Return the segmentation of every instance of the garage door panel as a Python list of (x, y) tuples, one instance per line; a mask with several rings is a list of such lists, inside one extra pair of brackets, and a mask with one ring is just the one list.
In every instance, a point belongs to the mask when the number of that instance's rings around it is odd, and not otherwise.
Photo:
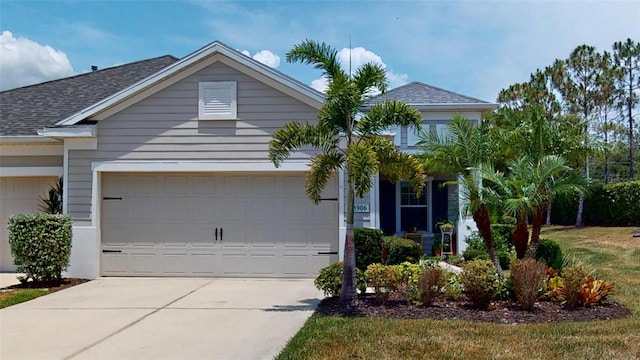
[(170, 205), (165, 204), (161, 201), (157, 201), (159, 208), (155, 210), (156, 215), (159, 212), (163, 215), (155, 219), (155, 222), (159, 220), (163, 223), (183, 223), (189, 221), (192, 217), (192, 211), (190, 211), (191, 203), (191, 198), (175, 198)]
[(214, 228), (212, 225), (204, 224), (193, 224), (189, 226), (189, 244), (194, 248), (213, 248), (216, 242), (215, 237)]
[[(304, 174), (262, 174), (129, 174), (125, 179), (115, 175), (117, 185), (111, 184), (112, 174), (103, 174), (104, 187), (123, 195), (123, 205), (112, 206), (103, 200), (102, 233), (104, 249), (118, 249), (128, 256), (126, 266), (119, 262), (103, 261), (103, 274), (145, 276), (208, 276), (311, 277), (323, 266), (329, 265), (330, 255), (317, 256), (318, 252), (336, 251), (338, 241), (337, 237), (338, 201), (327, 201), (316, 207), (306, 198)], [(337, 178), (328, 183), (328, 195), (337, 190)], [(215, 228), (219, 230), (217, 240), (215, 236)], [(112, 240), (113, 236), (124, 240)]]
[(195, 252), (191, 254), (189, 261), (191, 265), (191, 274), (198, 276), (212, 276), (218, 274), (217, 270), (217, 263), (216, 254), (212, 252)]
[(0, 178), (0, 271), (7, 272), (15, 271), (8, 240), (8, 222), (11, 215), (20, 213), (31, 214), (39, 212), (40, 200), (56, 182), (58, 178), (52, 177), (8, 177), (6, 178)]
[(120, 253), (103, 253), (101, 261), (102, 261), (103, 273), (106, 275), (116, 275), (114, 276), (122, 275), (126, 275), (128, 272), (128, 254)]
[(159, 242), (166, 248), (176, 248), (174, 247), (184, 248), (188, 245), (189, 228), (189, 224), (164, 224), (159, 226), (162, 230), (161, 231), (162, 236), (159, 237)]
[(159, 275), (154, 273), (156, 268), (156, 264), (157, 258), (155, 252), (149, 252), (136, 252), (131, 254), (129, 261), (129, 265), (132, 274), (140, 276), (151, 275)]
[(161, 267), (163, 274), (167, 275), (176, 276), (182, 276), (187, 275), (190, 271), (190, 265), (187, 252), (167, 252), (160, 255), (163, 257), (160, 260), (163, 266)]
[(247, 227), (246, 232), (247, 239), (247, 244), (253, 248), (275, 248), (277, 245), (277, 241), (281, 238), (281, 234), (277, 228), (270, 226), (260, 227), (262, 226), (253, 225)]

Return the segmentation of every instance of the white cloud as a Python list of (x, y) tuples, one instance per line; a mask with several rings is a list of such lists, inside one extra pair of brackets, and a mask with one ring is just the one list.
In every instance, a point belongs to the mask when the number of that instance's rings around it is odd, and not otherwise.
[(268, 50), (264, 50), (257, 52), (252, 58), (272, 68), (277, 68), (280, 64), (280, 57), (277, 55)]
[[(337, 53), (338, 60), (344, 69), (351, 69), (352, 74), (361, 66), (368, 63), (379, 64), (385, 70), (387, 66), (382, 60), (380, 56), (362, 47), (351, 48), (344, 48)], [(394, 88), (406, 84), (408, 81), (408, 74), (396, 74), (391, 70), (387, 70), (386, 73), (390, 88)], [(323, 93), (327, 89), (328, 83), (327, 79), (323, 77), (311, 81), (311, 87)]]
[(47, 45), (42, 45), (29, 39), (20, 37), (14, 38), (13, 34), (9, 31), (3, 31), (0, 37), (0, 68), (2, 69), (0, 73), (0, 89), (3, 90), (24, 86), (73, 75), (74, 71), (66, 54)]
[(328, 85), (328, 81), (326, 77), (322, 77), (317, 79), (311, 81), (311, 82), (310, 86), (316, 90), (320, 92), (324, 92), (327, 89)]
[(280, 57), (269, 50), (264, 50), (258, 51), (255, 55), (251, 56), (250, 52), (247, 50), (242, 50), (241, 53), (249, 57), (251, 57), (255, 60), (264, 64), (272, 68), (277, 68), (280, 64)]

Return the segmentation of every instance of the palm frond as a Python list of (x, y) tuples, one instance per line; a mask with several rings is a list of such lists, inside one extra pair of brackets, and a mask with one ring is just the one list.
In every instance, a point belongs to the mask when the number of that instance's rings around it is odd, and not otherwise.
[(321, 199), (322, 192), (331, 176), (341, 167), (345, 160), (345, 154), (335, 151), (327, 151), (327, 152), (319, 154), (312, 159), (310, 164), (310, 168), (306, 178), (306, 190), (307, 196), (311, 199), (313, 203), (318, 204)]
[(422, 116), (420, 112), (401, 102), (391, 100), (374, 105), (359, 121), (357, 127), (358, 132), (365, 136), (378, 135), (380, 132), (393, 126), (404, 126), (404, 127), (420, 129), (422, 121)]
[(269, 146), (269, 157), (276, 167), (279, 167), (284, 160), (290, 156), (291, 152), (303, 146), (311, 146), (319, 150), (327, 152), (338, 148), (339, 144), (339, 133), (335, 128), (331, 128), (328, 124), (320, 122), (316, 125), (297, 123), (299, 122), (291, 122), (275, 132)]
[(386, 73), (381, 64), (366, 63), (357, 69), (352, 78), (360, 94), (365, 95), (370, 94), (372, 90), (377, 89), (383, 93), (387, 90), (388, 86), (386, 77)]
[(323, 71), (323, 76), (330, 78), (347, 77), (341, 67), (337, 57), (337, 52), (334, 48), (323, 42), (321, 43), (307, 39), (302, 42), (294, 46), (286, 55), (286, 60), (291, 63), (298, 62), (314, 66), (315, 68)]
[(353, 180), (355, 193), (358, 197), (362, 197), (369, 192), (373, 185), (372, 181), (373, 177), (378, 171), (378, 165), (376, 153), (372, 146), (366, 142), (354, 142), (346, 149), (347, 157), (347, 161), (349, 168), (349, 175)]

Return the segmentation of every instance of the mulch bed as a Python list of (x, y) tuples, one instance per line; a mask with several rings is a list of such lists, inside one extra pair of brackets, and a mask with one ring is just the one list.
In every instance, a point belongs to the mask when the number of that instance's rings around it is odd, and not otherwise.
[(26, 289), (31, 289), (46, 288), (51, 293), (84, 283), (91, 280), (86, 279), (76, 278), (63, 278), (60, 282), (52, 281), (48, 282), (42, 281), (30, 281), (23, 283), (17, 284), (2, 288), (1, 290)]
[(571, 310), (566, 309), (557, 302), (543, 301), (536, 303), (533, 311), (529, 312), (522, 309), (514, 301), (496, 301), (492, 303), (491, 310), (480, 310), (474, 307), (467, 301), (454, 301), (442, 299), (437, 299), (431, 307), (410, 305), (405, 299), (393, 298), (383, 303), (379, 301), (371, 294), (360, 295), (351, 304), (343, 304), (338, 297), (325, 298), (320, 303), (316, 311), (320, 314), (334, 316), (354, 316), (405, 319), (433, 319), (448, 320), (455, 319), (506, 324), (541, 323), (572, 321), (606, 320), (622, 318), (630, 315), (631, 311), (619, 303), (609, 300), (604, 304), (590, 307)]

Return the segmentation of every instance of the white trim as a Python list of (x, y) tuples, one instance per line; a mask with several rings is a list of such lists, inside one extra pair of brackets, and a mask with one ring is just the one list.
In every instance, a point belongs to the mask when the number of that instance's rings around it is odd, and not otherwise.
[(338, 245), (339, 261), (344, 261), (344, 250), (346, 239), (346, 222), (345, 211), (346, 207), (345, 190), (345, 176), (344, 171), (342, 168), (338, 170), (338, 197), (339, 205), (338, 234), (339, 238)]
[(370, 201), (370, 208), (369, 206), (370, 211), (369, 215), (370, 219), (369, 223), (369, 227), (378, 229), (380, 228), (379, 213), (379, 207), (378, 203), (379, 199), (379, 173), (376, 173), (374, 180), (374, 185), (371, 189), (369, 193)]
[(56, 123), (57, 126), (66, 125), (74, 125), (85, 119), (114, 106), (119, 103), (128, 99), (143, 91), (147, 90), (170, 77), (174, 76), (187, 68), (197, 64), (217, 53), (227, 57), (265, 76), (283, 84), (294, 91), (301, 93), (307, 97), (321, 104), (324, 102), (324, 96), (312, 88), (293, 79), (230, 48), (221, 42), (216, 41), (189, 55), (177, 62), (134, 84)]
[(497, 108), (497, 104), (489, 103), (485, 104), (479, 103), (442, 103), (422, 104), (418, 104), (406, 103), (411, 107), (420, 110), (481, 110), (479, 111), (488, 110), (493, 110)]
[(14, 143), (16, 144), (0, 144), (0, 155), (3, 156), (63, 156), (63, 144), (49, 144), (51, 143), (43, 144), (33, 144), (35, 143), (28, 144), (24, 143), (20, 144)]
[(50, 128), (46, 127), (37, 131), (39, 135), (51, 137), (79, 137), (83, 138), (88, 137), (95, 137), (97, 132), (97, 128), (94, 124), (90, 126), (73, 127), (65, 128)]
[(0, 144), (28, 144), (39, 143), (37, 144), (43, 143), (58, 144), (61, 142), (56, 139), (45, 137), (37, 135), (28, 135), (24, 136), (0, 136)]
[(0, 177), (16, 177), (39, 176), (45, 176), (58, 177), (63, 174), (63, 167), (57, 166), (52, 167), (0, 167)]
[(92, 171), (117, 172), (297, 172), (309, 170), (308, 162), (284, 162), (278, 169), (270, 161), (197, 161), (190, 162), (184, 161), (172, 162), (168, 161), (106, 161), (102, 162), (92, 162)]
[(432, 197), (433, 195), (432, 188), (433, 184), (432, 183), (432, 179), (427, 179), (425, 182), (425, 186), (423, 191), (427, 192), (426, 196), (427, 198), (427, 231), (433, 234), (434, 230), (434, 224), (432, 223), (433, 215), (433, 201)]

